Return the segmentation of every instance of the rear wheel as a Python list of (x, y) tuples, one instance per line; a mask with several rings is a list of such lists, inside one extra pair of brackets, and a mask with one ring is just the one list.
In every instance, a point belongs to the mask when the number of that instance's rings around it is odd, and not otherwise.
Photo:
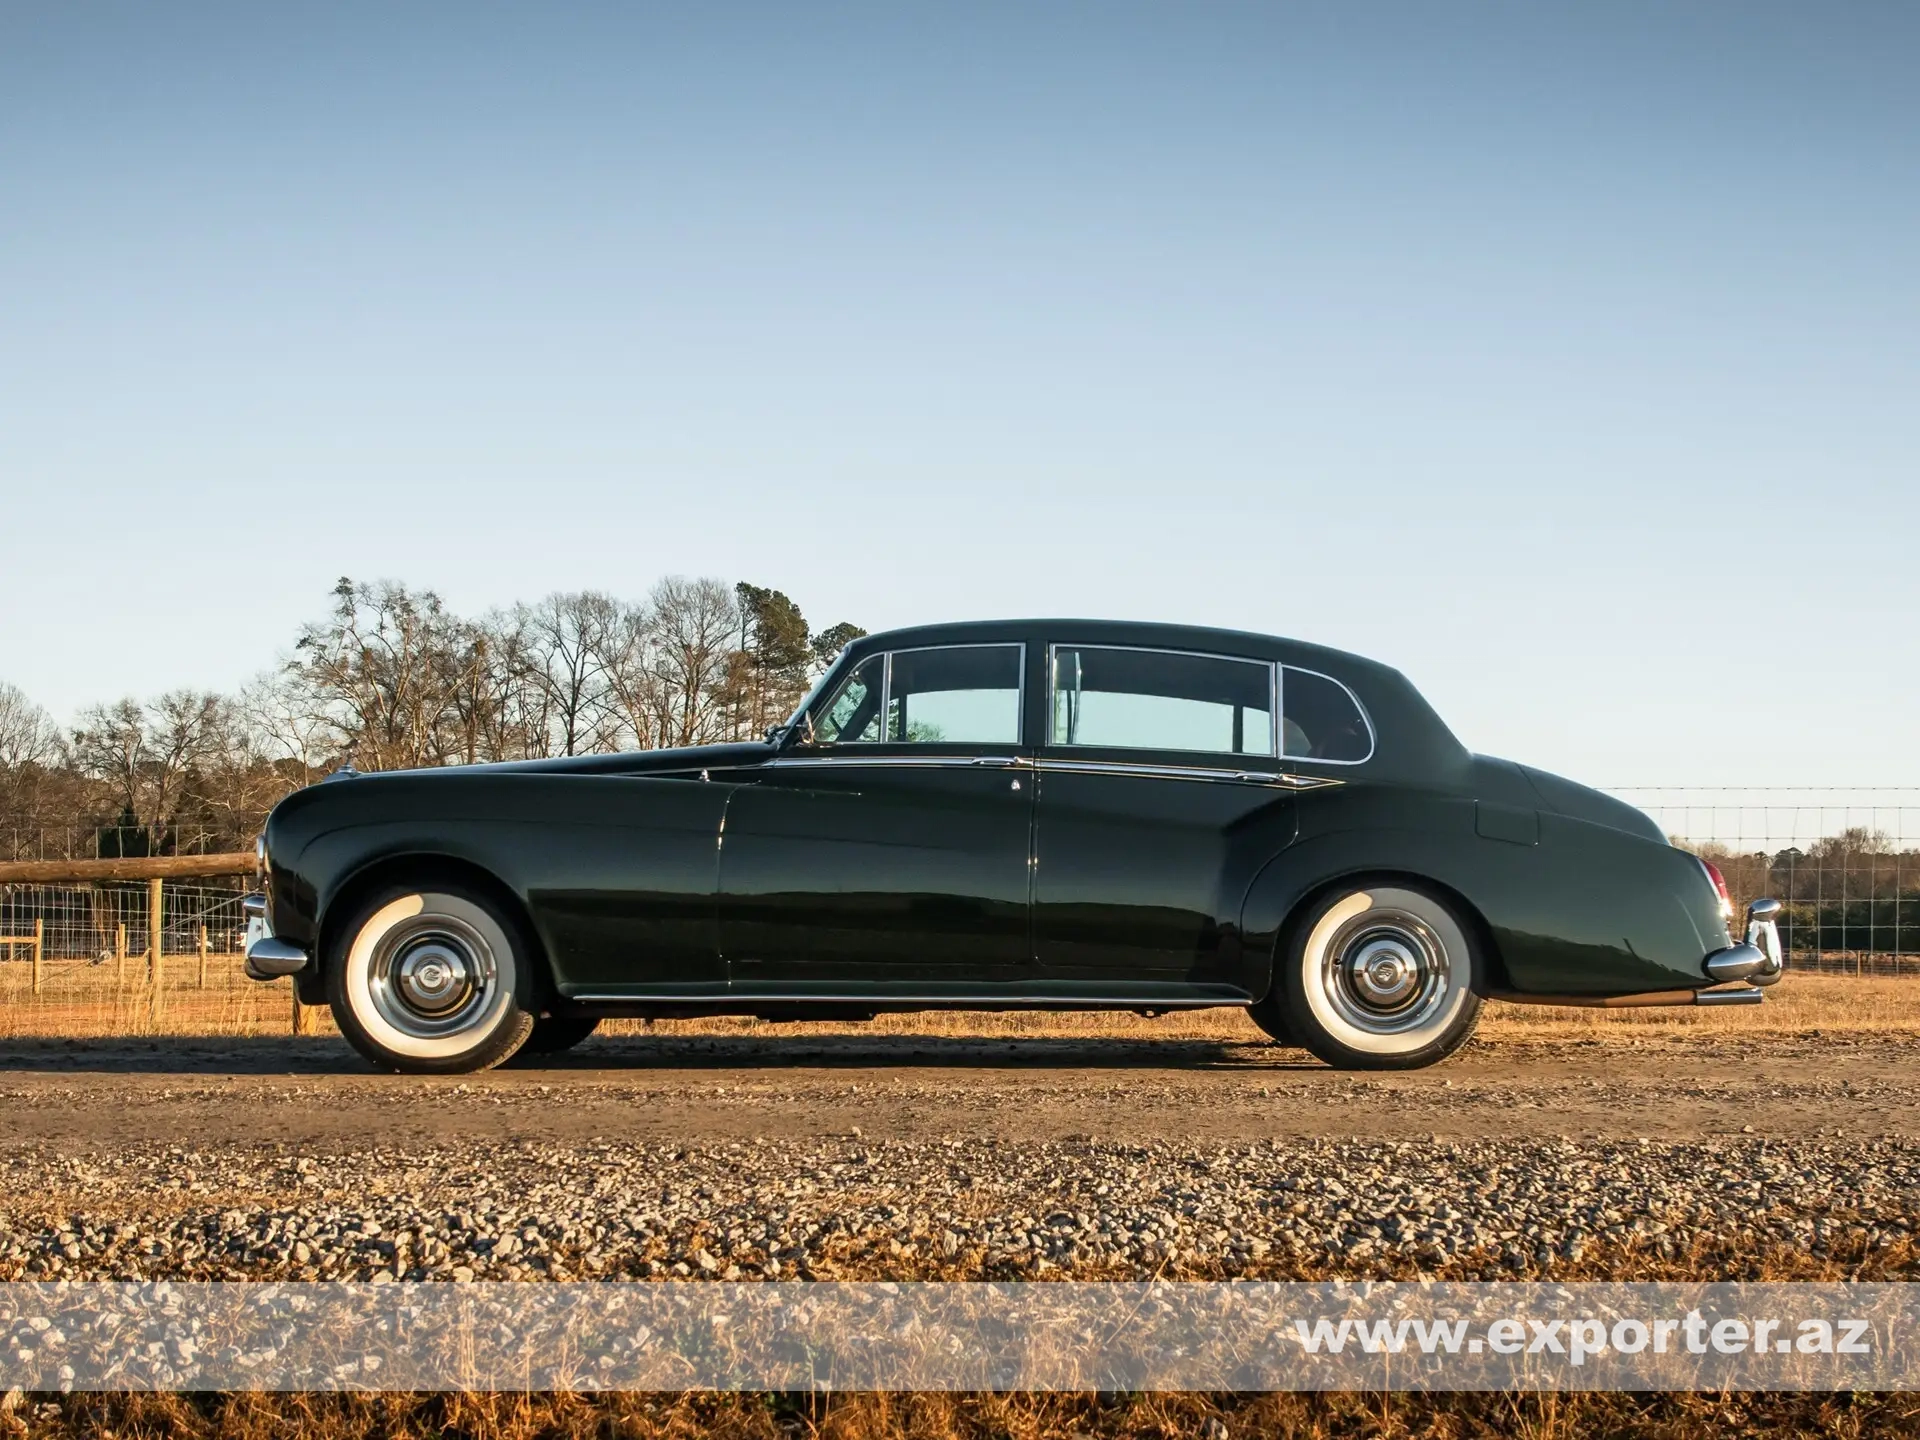
[(1413, 1069), (1433, 1064), (1457, 1050), (1472, 1035), (1481, 1003), (1476, 987), (1483, 963), (1459, 918), (1445, 902), (1424, 890), (1398, 884), (1351, 888), (1328, 897), (1298, 927), (1276, 983), (1286, 1026), (1296, 1042), (1333, 1066), (1350, 1069)]
[(380, 1068), (417, 1073), (459, 1073), (486, 1069), (501, 1063), (521, 1047), (534, 1027), (539, 963), (519, 936), (517, 925), (490, 898), (461, 886), (437, 882), (423, 887), (396, 886), (371, 896), (342, 928), (327, 967), (328, 1001), (343, 1036)]

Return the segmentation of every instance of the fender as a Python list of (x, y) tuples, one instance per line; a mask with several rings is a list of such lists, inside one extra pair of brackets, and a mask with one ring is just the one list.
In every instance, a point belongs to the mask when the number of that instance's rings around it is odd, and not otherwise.
[(332, 908), (358, 881), (397, 861), (447, 859), (482, 869), (521, 901), (561, 985), (603, 983), (614, 977), (690, 982), (712, 981), (718, 971), (717, 905), (718, 837), (733, 784), (665, 777), (605, 777), (509, 772), (468, 776), (455, 788), (436, 775), (365, 777), (333, 789), (319, 825), (296, 809), (276, 813), (267, 840), (272, 859), (274, 932), (313, 951)]
[(1318, 892), (1353, 877), (1388, 874), (1429, 881), (1449, 891), (1482, 927), (1499, 971), (1482, 977), (1482, 986), (1539, 994), (1617, 994), (1702, 986), (1701, 962), (1719, 937), (1704, 935), (1687, 897), (1699, 883), (1684, 852), (1548, 813), (1540, 816), (1539, 843), (1527, 844), (1478, 834), (1471, 801), (1446, 801), (1430, 807), (1431, 828), (1336, 830), (1309, 835), (1271, 859), (1250, 887), (1241, 913), (1249, 956), (1266, 955), (1268, 972), (1256, 994), (1268, 991), (1289, 918)]

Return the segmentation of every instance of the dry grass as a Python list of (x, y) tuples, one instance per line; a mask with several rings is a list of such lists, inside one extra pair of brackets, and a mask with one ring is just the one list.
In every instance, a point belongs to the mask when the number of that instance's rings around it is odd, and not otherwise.
[[(238, 955), (210, 956), (204, 989), (197, 956), (171, 956), (166, 959), (160, 1015), (153, 1016), (144, 962), (130, 962), (123, 977), (112, 966), (60, 960), (46, 965), (40, 994), (32, 993), (25, 961), (0, 962), (0, 1037), (91, 1038), (121, 1036), (252, 1036), (290, 1033), (292, 1012), (291, 982), (262, 984), (245, 979)], [(1489, 1002), (1478, 1034), (1484, 1042), (1596, 1040), (1660, 1037), (1768, 1036), (1847, 1033), (1920, 1034), (1920, 979), (1792, 974), (1758, 1007), (1604, 1010), (1525, 1006)], [(1230, 1008), (1146, 1018), (1125, 1012), (926, 1012), (881, 1016), (869, 1023), (782, 1024), (730, 1018), (662, 1022), (616, 1021), (606, 1027), (611, 1034), (712, 1035), (887, 1034), (954, 1038), (1151, 1039), (1256, 1042), (1265, 1038), (1244, 1014)], [(334, 1033), (326, 1013), (307, 1011), (308, 1033)]]
[(1920, 1424), (1920, 1397), (1861, 1395), (1495, 1394), (1200, 1395), (856, 1394), (825, 1398), (796, 1395), (230, 1395), (93, 1395), (23, 1407), (34, 1434), (53, 1436), (176, 1436), (252, 1440), (370, 1440), (374, 1437), (470, 1437), (474, 1440), (693, 1440), (796, 1440), (1142, 1440), (1215, 1435), (1333, 1440), (1397, 1440), (1401, 1437), (1465, 1440), (1496, 1436), (1543, 1440), (1590, 1436), (1651, 1437), (1750, 1435), (1869, 1437), (1910, 1436)]

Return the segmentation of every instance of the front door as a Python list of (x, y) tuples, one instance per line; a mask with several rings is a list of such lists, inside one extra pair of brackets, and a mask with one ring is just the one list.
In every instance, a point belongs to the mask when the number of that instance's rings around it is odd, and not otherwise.
[(730, 800), (720, 847), (720, 946), (734, 994), (799, 998), (966, 998), (1031, 977), (1029, 894), (1034, 772), (1020, 732), (1024, 646), (1002, 644), (912, 649), (867, 657), (813, 710), (813, 737), (755, 770)]
[(1295, 824), (1293, 801), (1278, 768), (1272, 706), (1273, 667), (1263, 662), (1174, 651), (1058, 644), (1048, 654), (1047, 737), (1038, 755), (1034, 927), (1038, 978), (1079, 992), (1108, 987), (1120, 997), (1199, 990), (1235, 1000), (1251, 975), (1237, 935), (1239, 902), (1252, 878), (1249, 868), (1285, 847)]

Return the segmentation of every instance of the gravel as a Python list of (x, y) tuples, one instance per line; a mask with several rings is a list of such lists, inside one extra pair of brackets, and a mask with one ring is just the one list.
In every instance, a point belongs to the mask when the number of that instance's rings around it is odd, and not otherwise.
[(827, 1139), (746, 1141), (695, 1146), (611, 1142), (382, 1148), (299, 1155), (283, 1147), (148, 1145), (82, 1158), (18, 1146), (0, 1161), (0, 1279), (227, 1279), (489, 1280), (659, 1278), (737, 1279), (1188, 1275), (1443, 1274), (1456, 1279), (1560, 1271), (1603, 1256), (1617, 1279), (1622, 1253), (1670, 1263), (1706, 1244), (1750, 1254), (1775, 1246), (1856, 1262), (1879, 1251), (1897, 1273), (1911, 1268), (1911, 1230), (1920, 1213), (1920, 1143), (1741, 1138), (1709, 1145), (1537, 1140), (1397, 1142), (1285, 1141), (1237, 1144), (868, 1140), (855, 1133)]

